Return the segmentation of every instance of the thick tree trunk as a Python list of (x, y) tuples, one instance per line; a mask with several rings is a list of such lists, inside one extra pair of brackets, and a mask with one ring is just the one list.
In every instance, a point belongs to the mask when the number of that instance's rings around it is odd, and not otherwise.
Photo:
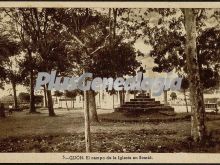
[(54, 113), (53, 102), (51, 92), (50, 90), (47, 90), (48, 104), (48, 108), (49, 116), (56, 116), (55, 111)]
[(197, 35), (196, 28), (196, 17), (193, 9), (184, 9), (185, 22), (186, 36), (186, 52), (187, 68), (190, 85), (190, 89), (191, 109), (192, 113), (191, 124), (191, 134), (195, 142), (199, 142), (202, 144), (206, 137), (205, 115), (204, 101), (203, 97), (203, 93), (201, 85), (199, 72), (198, 63), (197, 53), (196, 42), (196, 33)]
[(13, 95), (14, 99), (14, 108), (17, 109), (18, 109), (18, 104), (17, 97), (16, 84), (15, 82), (12, 82)]
[[(89, 95), (88, 91), (85, 90), (83, 94), (84, 98), (83, 96), (84, 100), (84, 120), (85, 124), (84, 122), (85, 130), (85, 142), (86, 152), (88, 153), (92, 151), (91, 146), (91, 139), (90, 124), (89, 106)], [(83, 85), (85, 85), (88, 79), (84, 79), (86, 80), (83, 83)], [(83, 69), (83, 74), (87, 72), (85, 71), (87, 70)], [(86, 55), (87, 57), (87, 54)]]
[(88, 90), (89, 100), (89, 104), (90, 118), (90, 122), (99, 122), (96, 108), (95, 93), (94, 91), (90, 90), (89, 92)]
[(188, 105), (186, 95), (186, 90), (185, 89), (183, 90), (184, 94), (184, 99), (186, 107), (187, 113), (189, 112), (188, 107)]

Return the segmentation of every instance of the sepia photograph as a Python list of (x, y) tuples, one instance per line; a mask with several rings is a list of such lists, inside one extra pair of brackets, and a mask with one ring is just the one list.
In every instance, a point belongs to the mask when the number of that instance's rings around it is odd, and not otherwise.
[[(2, 154), (17, 153), (63, 153), (62, 160), (109, 159), (114, 159), (114, 156), (98, 157), (103, 153), (131, 154), (118, 156), (117, 161), (124, 160), (129, 161), (154, 159), (148, 154), (155, 153), (191, 153), (220, 154), (220, 148), (220, 9), (220, 5), (213, 8), (180, 8), (131, 7), (90, 7), (34, 7), (30, 6), (18, 7), (0, 7), (0, 156), (3, 161)], [(79, 156), (82, 153), (96, 153), (94, 157)], [(78, 156), (65, 155), (65, 153), (78, 153)], [(141, 153), (146, 155), (134, 157), (135, 153)]]

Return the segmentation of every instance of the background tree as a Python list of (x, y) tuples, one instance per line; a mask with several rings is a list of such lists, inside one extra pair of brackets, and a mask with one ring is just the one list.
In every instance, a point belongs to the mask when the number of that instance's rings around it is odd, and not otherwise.
[[(22, 83), (23, 81), (22, 76), (18, 67), (18, 61), (19, 55), (15, 55), (15, 56), (9, 58), (9, 60), (5, 66), (6, 73), (6, 77), (5, 81), (6, 83), (10, 83), (12, 86), (13, 93), (14, 99), (14, 108), (17, 109), (19, 108), (17, 97), (17, 88), (16, 90), (17, 85)], [(19, 49), (19, 45), (18, 45), (16, 54), (17, 52), (18, 54)]]
[[(28, 55), (24, 63), (23, 68), (29, 69), (30, 75), (30, 81), (31, 87), (30, 86), (31, 96), (34, 95), (34, 91), (33, 84), (35, 76), (38, 71), (45, 71), (49, 72), (52, 70), (57, 70), (57, 74), (60, 74), (70, 68), (68, 66), (68, 61), (66, 57), (67, 53), (65, 52), (68, 38), (68, 35), (65, 35), (66, 31), (62, 29), (62, 25), (58, 24), (54, 19), (52, 9), (48, 9), (44, 8), (43, 9), (33, 8), (20, 8), (18, 9), (12, 9), (8, 11), (6, 9), (5, 13), (11, 17), (17, 24), (20, 38)], [(47, 95), (49, 116), (56, 116), (53, 108), (53, 102), (52, 98), (51, 91), (47, 90)]]
[(3, 88), (3, 85), (7, 76), (7, 73), (5, 67), (8, 63), (11, 60), (8, 58), (16, 54), (18, 50), (18, 46), (17, 42), (13, 41), (10, 37), (11, 36), (5, 35), (1, 36), (0, 37), (0, 81), (1, 79), (0, 87)]
[(56, 97), (56, 101), (57, 101), (57, 97), (59, 97), (63, 96), (63, 92), (57, 90), (53, 92), (55, 93), (52, 95)]
[(21, 102), (29, 102), (30, 100), (30, 94), (25, 92), (20, 92), (22, 93), (19, 93), (18, 97)]
[(25, 27), (26, 25), (24, 20), (26, 19), (23, 14), (23, 12), (26, 12), (26, 9), (12, 8), (3, 8), (2, 11), (5, 18), (7, 18), (1, 23), (5, 23), (7, 26), (4, 27), (9, 27), (11, 28), (7, 29), (8, 33), (12, 36), (17, 40), (19, 40), (19, 41), (21, 48), (25, 55), (24, 56), (26, 60), (26, 64), (21, 67), (24, 74), (28, 76), (26, 78), (28, 79), (30, 91), (30, 108), (29, 112), (32, 113), (36, 113), (36, 110), (34, 100), (34, 66), (35, 66), (33, 54), (36, 53), (36, 49), (35, 45), (34, 40), (31, 39), (29, 33), (26, 33), (25, 31)]
[(173, 91), (170, 95), (170, 96), (172, 100), (176, 100), (177, 98), (177, 94), (174, 92)]
[(35, 95), (35, 104), (42, 104), (43, 102), (43, 96), (39, 95)]
[[(15, 108), (18, 108), (16, 92), (16, 84), (19, 80), (18, 81), (19, 77), (15, 72), (13, 72), (9, 64), (11, 63), (10, 58), (11, 57), (15, 55), (19, 52), (19, 45), (10, 35), (6, 34), (4, 34), (5, 31), (4, 27), (1, 26), (0, 31), (1, 31), (3, 35), (0, 36), (0, 88), (4, 88), (3, 87), (4, 82), (7, 82), (7, 77), (10, 80), (13, 88), (14, 98), (14, 102)], [(4, 109), (3, 106), (2, 108)]]
[[(106, 77), (111, 77), (114, 79), (118, 77), (129, 76), (135, 76), (136, 74), (136, 70), (140, 65), (140, 64), (136, 59), (136, 57), (142, 55), (142, 54), (136, 51), (133, 46), (131, 42), (124, 42), (123, 40), (123, 36), (121, 36), (117, 35), (117, 37), (113, 42), (112, 40), (112, 45), (108, 45), (99, 52), (95, 58), (94, 56), (94, 63), (93, 63), (89, 66), (90, 68), (91, 73), (94, 73), (94, 76), (103, 78)], [(120, 100), (121, 104), (123, 103), (123, 100)]]
[[(72, 108), (74, 108), (74, 102), (77, 95), (77, 91), (76, 90), (72, 91), (67, 91), (66, 89), (65, 93), (64, 93), (66, 98), (71, 98), (73, 102)], [(68, 108), (68, 107), (67, 106), (67, 108)]]
[[(18, 96), (19, 99), (21, 103), (23, 102), (27, 103), (30, 102), (30, 94), (25, 92), (20, 92)], [(43, 102), (43, 96), (39, 95), (35, 95), (35, 104), (39, 104)]]
[(12, 70), (8, 70), (7, 73), (7, 77), (12, 86), (13, 93), (14, 99), (14, 108), (16, 109), (20, 108), (19, 107), (17, 99), (17, 90), (16, 86), (22, 82), (22, 78), (20, 74), (19, 76), (19, 73), (13, 72)]

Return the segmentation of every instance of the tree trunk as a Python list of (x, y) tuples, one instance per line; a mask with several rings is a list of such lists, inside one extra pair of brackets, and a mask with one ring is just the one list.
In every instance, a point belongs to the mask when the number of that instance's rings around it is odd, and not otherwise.
[(83, 104), (82, 105), (84, 110), (85, 106), (84, 103), (85, 105), (85, 95), (83, 95), (82, 98)]
[(192, 116), (191, 119), (191, 134), (195, 142), (197, 142), (203, 144), (202, 142), (205, 140), (206, 136), (205, 115), (204, 101), (203, 97), (203, 93), (201, 85), (199, 72), (198, 63), (197, 53), (196, 40), (196, 33), (197, 35), (196, 26), (196, 17), (194, 13), (194, 10), (190, 8), (186, 9), (184, 9), (185, 25), (186, 33), (186, 52), (187, 70), (189, 77), (189, 81), (191, 105)]
[(119, 101), (121, 107), (123, 104), (123, 95), (121, 91), (119, 91)]
[(164, 90), (164, 105), (168, 105), (167, 96), (167, 90)]
[(187, 113), (189, 112), (188, 107), (188, 105), (186, 95), (186, 90), (185, 89), (183, 90), (184, 94), (184, 99), (186, 107)]
[(85, 101), (84, 109), (85, 125), (85, 136), (86, 150), (87, 154), (89, 152), (91, 152), (91, 137), (90, 128), (90, 124), (89, 109), (89, 104), (88, 95), (88, 91), (84, 91), (84, 103)]
[(90, 122), (99, 122), (96, 108), (95, 93), (94, 91), (90, 90), (89, 92), (88, 90), (89, 99), (88, 97), (89, 101), (89, 105), (90, 117)]
[(109, 8), (109, 36), (110, 34), (109, 39), (109, 44), (111, 47), (112, 43), (112, 25), (111, 16), (112, 10), (113, 9)]
[(113, 37), (115, 40), (116, 36), (116, 32), (117, 20), (117, 10), (119, 9), (115, 8), (115, 10), (113, 7), (113, 14), (114, 20), (113, 24), (114, 22), (113, 31)]
[(34, 96), (35, 98), (34, 93), (34, 77), (32, 69), (30, 72), (30, 113), (36, 113), (35, 103)]
[[(30, 68), (30, 113), (36, 113), (35, 103), (34, 98), (34, 75), (33, 70), (34, 69)], [(32, 54), (31, 50), (28, 49), (28, 55), (30, 63), (32, 63)]]
[(123, 105), (125, 100), (124, 91), (122, 90), (123, 91), (119, 91), (119, 96), (120, 106), (122, 106)]
[(50, 90), (47, 90), (48, 104), (49, 117), (50, 116), (56, 116), (55, 111), (54, 113), (53, 102), (51, 92)]
[(113, 110), (114, 108), (114, 101), (115, 103), (114, 98), (114, 93), (113, 96)]
[(12, 82), (13, 93), (14, 99), (14, 108), (17, 109), (18, 109), (18, 104), (17, 97), (16, 84), (15, 82)]
[(66, 107), (69, 112), (69, 110), (67, 102), (67, 97), (66, 100)]
[(101, 95), (99, 90), (99, 106), (101, 110)]
[(43, 88), (44, 86), (44, 106), (45, 108), (48, 107), (47, 94), (46, 90), (46, 86), (44, 84)]
[(3, 103), (1, 103), (0, 108), (0, 118), (5, 118), (6, 117), (5, 112), (5, 108)]

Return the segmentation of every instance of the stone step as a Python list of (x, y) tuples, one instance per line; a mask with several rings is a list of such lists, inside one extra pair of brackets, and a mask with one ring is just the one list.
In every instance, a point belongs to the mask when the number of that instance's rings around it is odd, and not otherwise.
[(130, 99), (130, 101), (155, 101), (155, 99), (153, 98), (148, 98), (140, 99), (142, 98), (137, 98), (135, 99)]
[(147, 106), (156, 105), (160, 105), (160, 103), (158, 102), (146, 102), (148, 103), (144, 102), (140, 103), (136, 104), (138, 103), (126, 102), (128, 103), (124, 103), (123, 105), (130, 106), (139, 106), (137, 105), (143, 106)]
[(174, 108), (173, 108), (169, 106), (154, 106), (156, 107), (141, 108), (123, 107), (115, 108), (116, 113), (117, 112), (121, 112), (134, 113), (139, 113), (152, 112), (167, 111), (174, 111)]
[(140, 97), (140, 99), (151, 98), (148, 96), (137, 96), (135, 97), (139, 99)]
[(145, 93), (141, 93), (139, 94), (137, 95), (140, 96), (138, 95), (142, 96), (147, 96), (147, 94)]
[(125, 104), (133, 104), (131, 105), (136, 104), (144, 105), (153, 103), (160, 104), (160, 101), (131, 101), (129, 102), (125, 102)]
[(148, 94), (144, 93), (140, 93), (142, 94), (138, 94), (134, 99), (130, 99), (130, 101), (124, 103), (121, 107), (115, 108), (115, 112), (121, 112), (127, 114), (129, 114), (133, 116), (143, 114), (155, 113), (164, 112), (169, 112), (174, 113), (174, 108), (170, 107), (172, 106), (165, 105), (160, 103), (160, 101), (156, 101), (155, 98), (151, 98)]
[(142, 105), (135, 105), (125, 104), (120, 107), (126, 108), (128, 107), (129, 108), (142, 108), (155, 107), (160, 105), (161, 104), (156, 104)]
[(151, 107), (142, 108), (130, 107), (119, 107), (116, 109), (123, 109), (134, 110), (134, 111), (138, 109), (141, 110), (139, 109), (143, 110), (146, 109), (144, 110), (153, 109), (161, 109), (159, 108), (168, 109), (174, 109), (174, 108), (170, 106), (158, 105), (157, 106)]

